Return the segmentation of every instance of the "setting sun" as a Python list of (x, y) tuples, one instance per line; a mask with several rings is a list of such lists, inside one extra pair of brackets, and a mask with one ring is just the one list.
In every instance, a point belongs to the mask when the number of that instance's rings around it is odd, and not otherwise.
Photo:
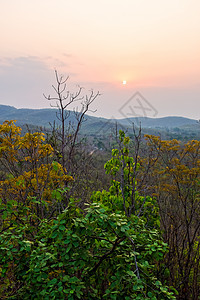
[(126, 85), (127, 81), (125, 80), (123, 80), (123, 85)]

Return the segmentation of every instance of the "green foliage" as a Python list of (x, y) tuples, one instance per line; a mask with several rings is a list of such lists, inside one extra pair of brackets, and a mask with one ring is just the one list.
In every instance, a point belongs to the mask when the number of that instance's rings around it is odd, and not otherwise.
[(156, 262), (162, 259), (167, 249), (167, 245), (161, 241), (158, 230), (150, 230), (145, 227), (145, 221), (140, 218), (134, 217), (131, 221), (119, 211), (113, 212), (105, 205), (93, 202), (86, 210), (85, 216), (73, 203), (53, 221), (43, 220), (40, 225), (40, 230), (33, 240), (24, 239), (24, 226), (18, 227), (14, 233), (10, 230), (1, 234), (0, 243), (0, 263), (2, 267), (2, 277), (9, 273), (11, 266), (14, 271), (14, 276), (20, 287), (16, 299), (103, 299), (135, 299), (175, 299), (168, 289), (159, 280), (156, 276)]
[[(106, 173), (111, 174), (112, 178), (111, 186), (109, 190), (110, 194), (110, 197), (107, 202), (107, 205), (111, 205), (115, 209), (119, 209), (125, 212), (128, 217), (132, 217), (130, 216), (133, 215), (140, 217), (142, 216), (146, 223), (150, 228), (159, 228), (160, 223), (159, 218), (158, 206), (155, 198), (152, 198), (148, 196), (140, 196), (138, 192), (137, 187), (136, 173), (139, 167), (140, 167), (139, 163), (135, 163), (134, 158), (130, 154), (129, 148), (130, 138), (125, 136), (124, 132), (119, 130), (120, 149), (112, 149), (112, 157), (105, 165)], [(106, 199), (106, 192), (104, 192), (104, 203)], [(151, 218), (149, 218), (149, 214), (151, 214)]]
[[(133, 159), (129, 155), (129, 140), (121, 130), (120, 139), (122, 146), (119, 150), (113, 150), (111, 160), (105, 165), (106, 171), (114, 176), (121, 173), (121, 182), (116, 178), (112, 180), (109, 191), (94, 192), (90, 202), (83, 211), (78, 207), (76, 202), (71, 198), (66, 209), (56, 217), (47, 219), (43, 218), (37, 219), (37, 224), (31, 221), (34, 213), (30, 207), (22, 206), (20, 214), (20, 222), (12, 214), (12, 209), (18, 204), (14, 201), (3, 202), (4, 224), (0, 233), (0, 260), (1, 284), (0, 291), (3, 299), (45, 299), (127, 299), (175, 299), (174, 294), (159, 277), (158, 270), (158, 263), (162, 261), (168, 247), (161, 239), (158, 210), (154, 199), (147, 197), (140, 197), (134, 175), (135, 169), (139, 167), (134, 165)], [(45, 186), (52, 191), (47, 196), (61, 202), (66, 190), (58, 187), (51, 190), (51, 186)], [(38, 198), (30, 196), (29, 201), (37, 204)], [(53, 163), (53, 168), (56, 172), (57, 164)], [(29, 219), (27, 223), (27, 214)]]

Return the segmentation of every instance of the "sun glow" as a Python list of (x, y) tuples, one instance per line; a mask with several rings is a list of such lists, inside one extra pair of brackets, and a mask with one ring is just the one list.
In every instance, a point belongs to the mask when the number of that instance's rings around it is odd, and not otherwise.
[(126, 85), (127, 83), (127, 81), (125, 80), (123, 80), (123, 85)]

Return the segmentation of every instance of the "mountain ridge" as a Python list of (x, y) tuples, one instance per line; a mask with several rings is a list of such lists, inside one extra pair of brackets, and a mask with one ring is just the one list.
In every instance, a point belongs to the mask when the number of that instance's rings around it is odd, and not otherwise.
[[(142, 128), (162, 128), (160, 129), (181, 128), (190, 126), (194, 126), (197, 124), (197, 120), (184, 117), (176, 116), (170, 116), (158, 118), (142, 117), (137, 117), (118, 119), (109, 119), (101, 117), (86, 115), (87, 122), (83, 122), (83, 127), (87, 127), (87, 128), (91, 126), (96, 127), (100, 127), (106, 124), (115, 124), (116, 122), (122, 126), (127, 127), (132, 127), (133, 122), (136, 126), (140, 126), (140, 124)], [(4, 105), (0, 104), (0, 121), (1, 123), (6, 120), (17, 120), (17, 125), (27, 124), (39, 126), (49, 127), (51, 123), (55, 122), (60, 123), (57, 119), (56, 114), (58, 110), (54, 108), (33, 109), (29, 108), (15, 108), (14, 106)], [(75, 116), (72, 111), (68, 111), (69, 115), (68, 121), (73, 122), (77, 122)]]

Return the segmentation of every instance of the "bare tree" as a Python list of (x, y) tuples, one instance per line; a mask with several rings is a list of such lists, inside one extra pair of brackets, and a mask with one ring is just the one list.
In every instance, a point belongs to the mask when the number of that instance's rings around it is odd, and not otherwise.
[[(95, 112), (90, 109), (91, 105), (100, 94), (98, 90), (95, 94), (93, 90), (91, 90), (89, 95), (84, 96), (82, 92), (83, 88), (79, 86), (76, 92), (70, 92), (67, 88), (67, 84), (69, 77), (59, 76), (57, 71), (55, 71), (56, 85), (52, 85), (55, 95), (53, 98), (51, 95), (47, 96), (44, 93), (44, 97), (49, 101), (54, 101), (54, 104), (50, 106), (58, 109), (56, 114), (57, 118), (61, 123), (60, 130), (56, 130), (54, 125), (54, 133), (56, 133), (56, 138), (58, 138), (60, 142), (60, 152), (62, 159), (62, 166), (70, 172), (71, 170), (72, 161), (79, 132), (80, 132), (81, 126), (85, 119), (86, 113), (90, 111)], [(73, 112), (77, 124), (73, 124), (69, 121), (67, 125), (67, 120), (69, 119), (71, 111), (67, 110), (71, 104), (76, 104), (77, 102), (81, 105), (81, 109), (78, 111), (77, 107)]]

